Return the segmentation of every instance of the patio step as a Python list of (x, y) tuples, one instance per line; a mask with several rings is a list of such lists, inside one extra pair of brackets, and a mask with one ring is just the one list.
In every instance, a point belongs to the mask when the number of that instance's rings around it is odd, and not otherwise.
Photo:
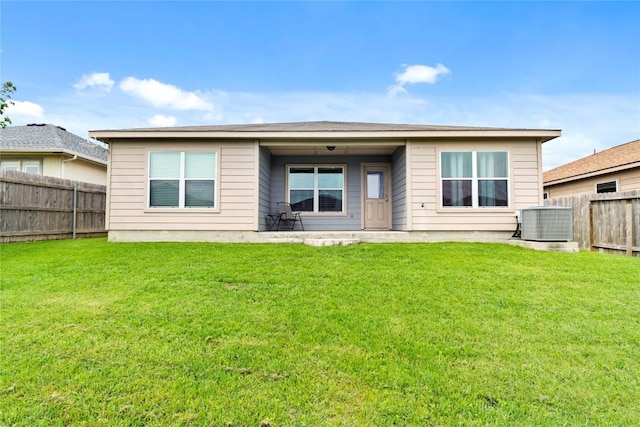
[(305, 245), (320, 247), (327, 246), (347, 246), (356, 244), (361, 243), (359, 239), (334, 238), (333, 238), (310, 238), (302, 240)]

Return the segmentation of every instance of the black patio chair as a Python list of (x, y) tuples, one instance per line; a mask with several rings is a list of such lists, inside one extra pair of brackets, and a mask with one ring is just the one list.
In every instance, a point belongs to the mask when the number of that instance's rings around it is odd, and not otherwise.
[(284, 202), (279, 202), (277, 203), (279, 215), (278, 220), (278, 230), (281, 230), (282, 224), (284, 223), (285, 230), (293, 231), (295, 227), (296, 222), (299, 222), (301, 228), (304, 232), (304, 228), (301, 217), (300, 212), (293, 212), (290, 203)]

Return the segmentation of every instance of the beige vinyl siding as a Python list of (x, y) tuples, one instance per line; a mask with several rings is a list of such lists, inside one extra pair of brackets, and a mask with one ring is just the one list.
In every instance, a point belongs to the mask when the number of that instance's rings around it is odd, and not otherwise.
[[(412, 217), (412, 230), (417, 231), (511, 231), (515, 229), (517, 210), (541, 204), (539, 145), (535, 140), (507, 142), (486, 140), (477, 142), (455, 141), (411, 141), (407, 183), (411, 185), (411, 198), (410, 209)], [(506, 208), (485, 208), (453, 209), (440, 207), (439, 155), (440, 151), (508, 151), (510, 166), (509, 188), (510, 206)]]
[(407, 162), (406, 147), (400, 147), (392, 154), (392, 206), (392, 229), (403, 231), (407, 229), (407, 181), (406, 176)]
[[(182, 230), (221, 231), (252, 230), (256, 228), (257, 173), (256, 144), (252, 142), (201, 141), (197, 142), (179, 141), (167, 142), (137, 142), (125, 141), (113, 143), (111, 147), (111, 167), (109, 179), (109, 230)], [(188, 151), (190, 150), (210, 150), (218, 152), (217, 209), (148, 209), (147, 180), (147, 164), (149, 151)]]
[(266, 218), (271, 212), (271, 152), (265, 147), (259, 147), (259, 155), (260, 157), (259, 162), (260, 166), (259, 177), (259, 229), (262, 231), (266, 230), (272, 224), (267, 224)]
[(605, 174), (592, 177), (549, 186), (545, 186), (545, 192), (547, 192), (549, 198), (575, 195), (596, 193), (596, 184), (612, 181), (617, 181), (617, 192), (636, 190), (640, 190), (640, 168), (626, 170)]
[(96, 164), (77, 159), (78, 160), (69, 161), (61, 165), (65, 179), (75, 180), (80, 181), (102, 185), (106, 185), (107, 180), (106, 173), (106, 166)]

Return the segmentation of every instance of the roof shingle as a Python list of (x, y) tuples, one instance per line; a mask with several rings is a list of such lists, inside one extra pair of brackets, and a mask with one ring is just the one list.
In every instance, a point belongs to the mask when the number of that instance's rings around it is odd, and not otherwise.
[[(436, 131), (485, 130), (529, 130), (527, 129), (495, 128), (487, 127), (449, 126), (438, 125), (406, 124), (351, 122), (326, 121), (309, 121), (305, 122), (295, 122), (247, 124), (211, 125), (150, 128), (108, 130), (113, 132), (140, 131), (147, 132), (162, 131), (181, 132), (192, 132), (196, 131), (205, 132), (209, 131), (232, 132), (340, 132), (403, 131)], [(101, 132), (99, 129), (91, 132)]]
[(99, 160), (106, 163), (108, 156), (108, 149), (88, 140), (71, 133), (60, 127), (49, 124), (36, 124), (38, 125), (12, 126), (0, 130), (0, 150), (15, 151), (45, 151), (49, 152), (60, 151), (65, 151), (70, 154), (77, 154), (82, 157)]
[(604, 173), (609, 169), (640, 162), (640, 139), (638, 139), (600, 152), (577, 160), (555, 168), (543, 173), (543, 180), (545, 184), (570, 178), (602, 171)]

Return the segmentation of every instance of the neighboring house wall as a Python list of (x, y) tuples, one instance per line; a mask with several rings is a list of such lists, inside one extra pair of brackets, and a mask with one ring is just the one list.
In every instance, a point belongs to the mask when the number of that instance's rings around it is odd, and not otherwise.
[(78, 159), (71, 161), (61, 162), (61, 166), (63, 178), (68, 179), (81, 181), (103, 185), (106, 185), (107, 180), (106, 177), (105, 168), (106, 167)]
[(596, 184), (612, 181), (617, 181), (617, 192), (637, 190), (640, 189), (640, 168), (635, 168), (611, 173), (607, 173), (593, 177), (552, 185), (546, 185), (544, 188), (548, 198), (586, 194), (596, 193)]
[[(417, 231), (510, 231), (515, 229), (517, 210), (542, 204), (542, 197), (539, 186), (540, 181), (539, 143), (534, 140), (529, 142), (521, 141), (514, 143), (487, 140), (475, 142), (455, 141), (440, 142), (432, 141), (415, 141), (410, 148), (408, 182), (412, 187), (410, 213), (412, 217), (412, 230)], [(510, 171), (509, 188), (510, 206), (506, 208), (442, 208), (440, 198), (440, 174), (439, 155), (440, 151), (505, 151), (509, 152)]]
[(407, 163), (406, 147), (399, 147), (392, 156), (392, 229), (400, 231), (406, 230), (407, 226), (407, 181), (406, 177)]
[[(40, 174), (38, 175), (43, 175), (43, 166), (44, 160), (42, 155), (14, 154), (0, 153), (0, 165), (2, 166), (2, 170), (14, 171)], [(37, 173), (33, 171), (36, 166), (38, 171)], [(59, 177), (59, 175), (49, 175), (47, 176)]]
[(40, 157), (43, 158), (43, 169), (42, 174), (45, 176), (50, 176), (54, 177), (63, 178), (62, 174), (61, 165), (62, 160), (61, 157), (56, 155), (57, 156), (48, 156)]
[[(13, 162), (19, 162), (22, 164), (27, 163), (38, 162), (39, 166), (39, 175), (48, 176), (58, 178), (62, 178), (61, 171), (61, 159), (59, 155), (30, 154), (20, 153), (12, 154), (14, 153), (2, 153), (0, 157), (4, 166), (7, 163), (11, 163), (13, 168)], [(21, 172), (27, 172), (22, 168)]]
[[(257, 142), (206, 142), (193, 142), (177, 140), (171, 142), (151, 141), (143, 143), (139, 142), (119, 141), (111, 144), (111, 167), (109, 171), (109, 193), (108, 230), (177, 230), (222, 231), (257, 230), (258, 226), (257, 216), (258, 194)], [(187, 151), (189, 150), (210, 150), (218, 152), (218, 179), (217, 188), (219, 193), (217, 200), (219, 209), (148, 209), (148, 156), (150, 151)]]
[(16, 154), (3, 154), (1, 158), (5, 161), (9, 161), (13, 159), (24, 161), (38, 161), (40, 164), (40, 175), (45, 176), (73, 180), (102, 185), (106, 185), (107, 180), (106, 173), (106, 167), (103, 165), (98, 165), (82, 159), (72, 160), (69, 156), (38, 154), (34, 155)]
[(346, 181), (346, 204), (347, 210), (346, 214), (330, 215), (302, 213), (302, 217), (305, 230), (319, 230), (346, 231), (361, 230), (362, 226), (361, 188), (362, 184), (362, 163), (391, 163), (391, 156), (332, 156), (273, 156), (271, 166), (272, 175), (271, 196), (271, 205), (272, 212), (277, 212), (277, 202), (286, 201), (286, 166), (296, 164), (309, 164), (346, 165), (347, 170)]

